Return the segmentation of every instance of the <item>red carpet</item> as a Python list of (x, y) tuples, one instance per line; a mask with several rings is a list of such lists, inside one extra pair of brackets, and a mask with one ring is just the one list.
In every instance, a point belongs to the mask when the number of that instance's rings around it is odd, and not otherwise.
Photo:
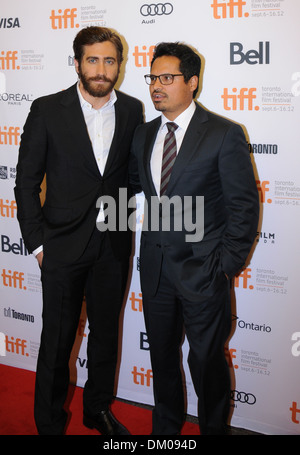
[[(34, 419), (33, 412), (35, 372), (33, 372), (0, 364), (0, 435), (37, 435)], [(112, 406), (112, 410), (115, 416), (125, 425), (132, 435), (149, 435), (151, 432), (151, 411), (116, 400)], [(82, 397), (83, 389), (79, 387), (71, 386), (68, 399), (68, 406), (70, 417), (66, 431), (66, 435), (100, 435), (96, 430), (90, 430), (83, 426), (82, 421)], [(187, 422), (185, 422), (181, 435), (199, 435), (199, 430), (198, 425)]]

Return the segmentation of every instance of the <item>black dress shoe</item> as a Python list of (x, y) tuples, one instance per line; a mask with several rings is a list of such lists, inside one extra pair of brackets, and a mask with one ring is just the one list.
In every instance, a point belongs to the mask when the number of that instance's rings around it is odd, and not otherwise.
[(91, 429), (95, 428), (103, 435), (131, 435), (128, 431), (113, 415), (109, 410), (105, 411), (101, 411), (94, 416), (90, 416), (84, 413), (83, 420), (83, 424), (87, 427)]

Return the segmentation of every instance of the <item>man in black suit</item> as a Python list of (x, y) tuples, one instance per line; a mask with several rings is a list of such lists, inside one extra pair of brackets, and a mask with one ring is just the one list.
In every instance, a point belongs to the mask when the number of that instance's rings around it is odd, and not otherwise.
[[(131, 246), (131, 231), (97, 230), (96, 223), (103, 224), (105, 216), (104, 206), (96, 201), (102, 196), (113, 197), (118, 208), (119, 189), (128, 188), (128, 161), (131, 142), (136, 126), (142, 122), (142, 106), (139, 101), (114, 89), (123, 59), (123, 48), (120, 38), (108, 29), (99, 27), (89, 27), (78, 32), (73, 44), (76, 70), (79, 76), (79, 82), (64, 91), (35, 100), (25, 124), (20, 147), (15, 192), (18, 209), (18, 218), (25, 243), (29, 251), (35, 254), (41, 268), (43, 291), (43, 326), (37, 367), (35, 401), (35, 419), (39, 434), (63, 434), (67, 416), (63, 408), (65, 402), (69, 380), (68, 362), (74, 341), (84, 295), (86, 299), (89, 326), (88, 351), (88, 378), (84, 390), (84, 424), (91, 428), (95, 427), (103, 434), (128, 434), (127, 430), (114, 418), (109, 408), (113, 396), (118, 347), (118, 321), (127, 279)], [(46, 201), (41, 208), (39, 195), (41, 184), (46, 174)]]
[[(229, 372), (224, 353), (224, 344), (229, 335), (231, 324), (230, 291), (230, 281), (244, 265), (256, 235), (259, 209), (257, 190), (246, 141), (240, 126), (205, 110), (193, 101), (198, 88), (201, 61), (198, 55), (187, 46), (179, 43), (160, 43), (155, 51), (151, 66), (151, 74), (145, 76), (155, 108), (163, 113), (160, 117), (137, 128), (133, 141), (130, 179), (136, 193), (143, 190), (145, 195), (145, 209), (143, 230), (141, 236), (140, 269), (145, 323), (148, 336), (153, 373), (155, 406), (153, 413), (153, 435), (178, 434), (182, 425), (184, 412), (184, 399), (180, 361), (180, 348), (184, 326), (190, 349), (188, 361), (194, 386), (198, 399), (198, 415), (201, 434), (225, 434), (229, 408), (230, 388)], [(176, 155), (172, 170), (170, 162), (165, 163), (165, 150)]]

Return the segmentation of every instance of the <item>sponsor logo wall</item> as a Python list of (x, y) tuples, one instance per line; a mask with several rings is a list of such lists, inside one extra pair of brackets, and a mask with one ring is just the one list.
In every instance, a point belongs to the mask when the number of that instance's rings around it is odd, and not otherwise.
[[(161, 41), (183, 41), (197, 49), (202, 57), (201, 92), (197, 100), (207, 108), (243, 125), (249, 145), (249, 153), (253, 162), (261, 206), (261, 217), (252, 256), (246, 269), (236, 278), (232, 292), (232, 334), (225, 349), (232, 379), (231, 424), (267, 434), (300, 434), (300, 373), (299, 236), (300, 185), (299, 166), (300, 59), (298, 46), (300, 3), (296, 0), (199, 0), (145, 3), (139, 0), (124, 2), (117, 0), (53, 0), (49, 2), (12, 0), (1, 7), (0, 28), (0, 254), (0, 363), (35, 371), (40, 336), (42, 304), (40, 274), (36, 260), (27, 251), (21, 236), (16, 216), (17, 210), (13, 192), (20, 135), (32, 101), (40, 96), (65, 89), (76, 81), (72, 45), (75, 34), (83, 27), (90, 25), (108, 26), (116, 30), (123, 38), (127, 58), (118, 86), (123, 91), (144, 101), (146, 120), (156, 117), (143, 76), (148, 73), (154, 46)], [(152, 372), (142, 310), (143, 303), (139, 280), (139, 257), (138, 248), (143, 215), (143, 194), (137, 197), (136, 244), (132, 276), (125, 307), (122, 329), (122, 351), (116, 396), (152, 405)], [(70, 365), (73, 381), (82, 387), (86, 379), (86, 344), (88, 327), (84, 303)], [(197, 415), (197, 403), (187, 365), (188, 344), (185, 340), (183, 348), (188, 414)]]

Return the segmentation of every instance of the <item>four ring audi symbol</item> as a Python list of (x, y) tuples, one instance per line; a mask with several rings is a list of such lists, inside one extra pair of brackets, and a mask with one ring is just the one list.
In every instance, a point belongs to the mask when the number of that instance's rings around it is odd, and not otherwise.
[(171, 3), (161, 3), (155, 4), (151, 3), (153, 4), (146, 4), (142, 5), (140, 9), (140, 13), (144, 16), (152, 16), (159, 15), (157, 16), (166, 15), (170, 15), (173, 11), (173, 7)]
[(250, 405), (254, 405), (256, 402), (256, 397), (252, 394), (250, 393), (240, 392), (236, 390), (232, 390), (234, 391), (231, 391), (231, 398), (233, 401), (237, 401), (241, 403), (246, 403)]

